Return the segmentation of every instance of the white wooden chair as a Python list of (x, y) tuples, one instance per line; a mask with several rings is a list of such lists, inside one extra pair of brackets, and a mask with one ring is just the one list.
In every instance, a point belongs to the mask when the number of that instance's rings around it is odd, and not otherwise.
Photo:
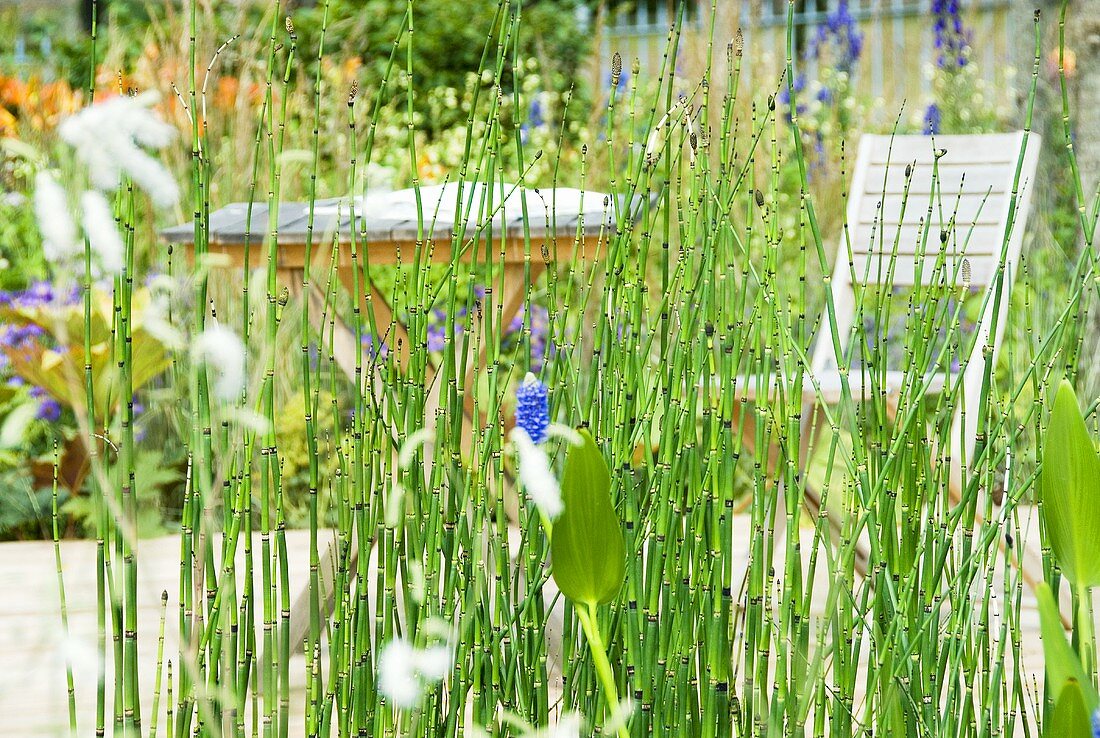
[[(855, 335), (858, 287), (910, 287), (920, 285), (968, 286), (977, 292), (972, 299), (982, 300), (995, 284), (1003, 266), (1004, 288), (994, 328), (994, 300), (987, 300), (974, 328), (976, 338), (959, 374), (947, 370), (920, 377), (927, 397), (939, 394), (946, 385), (961, 387), (950, 434), (951, 492), (956, 501), (961, 494), (965, 468), (973, 463), (979, 419), (978, 405), (984, 370), (983, 348), (990, 345), (994, 361), (1003, 336), (1009, 303), (1008, 292), (1017, 270), (1041, 143), (1039, 135), (1017, 132), (1004, 134), (937, 136), (910, 135), (902, 136), (864, 135), (860, 141), (847, 208), (847, 234), (841, 238), (829, 286), (835, 308), (836, 325), (843, 353)], [(821, 404), (832, 405), (841, 400), (841, 384), (827, 311), (822, 318), (805, 380), (799, 460), (805, 470), (815, 413)], [(849, 384), (854, 402), (885, 394), (888, 404), (896, 403), (908, 375), (894, 369), (876, 375), (873, 380), (856, 367), (849, 367)], [(760, 391), (776, 392), (785, 379), (773, 377), (770, 383), (749, 377), (738, 378), (735, 395), (751, 403)], [(1029, 585), (1042, 580), (1042, 569), (1033, 559), (1021, 568)], [(807, 488), (805, 503), (814, 514), (821, 510), (817, 491)], [(1010, 213), (1017, 162), (1022, 162), (1014, 214)], [(742, 441), (753, 451), (750, 429), (746, 427)], [(942, 269), (933, 270), (942, 249), (946, 254)], [(774, 449), (770, 449), (768, 465), (775, 465)], [(1007, 243), (1004, 238), (1011, 219), (1012, 227)], [(940, 231), (947, 233), (946, 243), (941, 244)], [(866, 557), (858, 551), (857, 564)], [(752, 413), (743, 413), (749, 425)]]

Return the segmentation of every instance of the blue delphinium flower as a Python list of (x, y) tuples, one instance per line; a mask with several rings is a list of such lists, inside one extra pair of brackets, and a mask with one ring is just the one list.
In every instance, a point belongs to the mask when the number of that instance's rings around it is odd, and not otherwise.
[[(794, 77), (793, 88), (795, 100), (793, 107), (796, 114), (801, 115), (806, 112), (807, 107), (803, 102), (799, 101), (800, 94), (805, 88), (807, 83), (805, 76), (800, 74)], [(780, 90), (778, 94), (778, 101), (785, 109), (786, 118), (789, 123), (792, 119), (791, 111), (792, 107), (790, 90), (785, 84)]]
[(937, 53), (937, 65), (941, 68), (958, 68), (966, 66), (969, 56), (971, 35), (962, 22), (960, 0), (932, 0), (933, 29)]
[(549, 422), (548, 391), (547, 386), (531, 373), (528, 373), (517, 388), (516, 393), (517, 404), (516, 411), (516, 427), (520, 428), (525, 431), (532, 441), (537, 444), (546, 440), (548, 434)]
[(926, 110), (923, 121), (923, 133), (927, 135), (935, 135), (940, 133), (942, 122), (942, 114), (939, 107), (936, 103), (930, 103)]
[(847, 0), (841, 0), (836, 10), (828, 14), (817, 28), (811, 43), (810, 52), (813, 58), (821, 60), (826, 48), (831, 48), (834, 53), (830, 53), (830, 58), (838, 71), (850, 73), (861, 56), (863, 45), (863, 35), (856, 20), (850, 13)]
[(543, 108), (543, 104), (538, 94), (532, 100), (529, 107), (527, 119), (521, 124), (521, 140), (525, 143), (527, 142), (531, 132), (544, 127), (546, 123), (544, 117)]

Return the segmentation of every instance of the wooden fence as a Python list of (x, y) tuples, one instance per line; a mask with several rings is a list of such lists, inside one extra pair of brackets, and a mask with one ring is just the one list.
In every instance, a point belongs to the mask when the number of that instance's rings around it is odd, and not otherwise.
[[(610, 15), (601, 43), (601, 73), (606, 77), (612, 53), (619, 52), (627, 69), (637, 57), (643, 75), (657, 76), (671, 26), (679, 13), (684, 15), (678, 70), (689, 75), (704, 65), (713, 26), (715, 64), (723, 60), (727, 44), (741, 28), (745, 39), (743, 78), (777, 81), (786, 53), (787, 0), (718, 0), (712, 7), (711, 0), (639, 0)], [(931, 87), (930, 71), (936, 61), (931, 0), (848, 0), (847, 11), (859, 27), (863, 40), (861, 56), (853, 69), (853, 83), (858, 93), (893, 106), (916, 95), (927, 96)], [(1028, 58), (1031, 37), (1021, 38), (1018, 19), (1010, 18), (1010, 0), (961, 0), (961, 16), (972, 37), (971, 63), (986, 82), (991, 95), (1003, 95), (1006, 102), (1013, 93), (1009, 81), (1010, 69), (1026, 76), (1031, 69), (1018, 69)], [(793, 18), (797, 47), (806, 50), (816, 29), (841, 7), (842, 0), (798, 0)], [(817, 73), (815, 58), (805, 53), (798, 68), (812, 79)]]

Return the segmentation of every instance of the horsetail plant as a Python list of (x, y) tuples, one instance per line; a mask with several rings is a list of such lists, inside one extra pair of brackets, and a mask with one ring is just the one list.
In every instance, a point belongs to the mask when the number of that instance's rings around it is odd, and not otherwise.
[[(789, 119), (775, 112), (781, 87), (793, 101), (799, 70), (792, 21), (782, 79), (768, 80), (742, 34), (712, 60), (717, 28), (689, 29), (682, 3), (653, 75), (613, 54), (610, 88), (584, 128), (581, 94), (564, 102), (558, 139), (540, 153), (521, 129), (529, 68), (521, 54), (532, 4), (495, 0), (447, 162), (454, 200), (427, 207), (436, 142), (420, 129), (417, 47), (433, 18), (412, 0), (399, 4), (394, 42), (370, 73), (340, 78), (330, 51), (335, 3), (320, 4), (314, 32), (272, 0), (256, 38), (208, 39), (200, 1), (188, 3), (187, 91), (163, 102), (190, 126), (189, 182), (181, 199), (194, 224), (191, 253), (173, 252), (168, 279), (185, 295), (166, 322), (186, 322), (192, 344), (172, 361), (181, 401), (167, 411), (187, 435), (175, 628), (140, 621), (139, 554), (132, 534), (141, 486), (135, 417), (138, 256), (147, 224), (139, 187), (154, 184), (153, 204), (167, 200), (168, 183), (113, 159), (90, 187), (108, 198), (85, 202), (77, 217), (44, 224), (50, 249), (84, 272), (86, 408), (79, 419), (93, 467), (100, 655), (107, 677), (96, 689), (98, 733), (192, 735), (580, 736), (582, 718), (614, 735), (1008, 735), (1018, 730), (1077, 731), (1097, 705), (1090, 588), (1096, 585), (1095, 451), (1070, 389), (1058, 389), (1039, 467), (1034, 445), (1055, 366), (1071, 373), (1082, 359), (1071, 323), (1095, 298), (1093, 258), (1083, 256), (1062, 293), (1036, 301), (1025, 272), (1021, 328), (1000, 367), (973, 350), (975, 316), (1009, 301), (1005, 275), (979, 296), (980, 261), (949, 259), (981, 225), (944, 183), (938, 158), (927, 183), (901, 161), (880, 164), (881, 194), (924, 216), (916, 237), (876, 217), (872, 244), (891, 265), (883, 283), (857, 289), (852, 326), (840, 325), (827, 284), (832, 258), (854, 266), (855, 236), (838, 221), (848, 194), (819, 189), (796, 104)], [(1066, 641), (1051, 591), (1038, 586), (1049, 688), (1045, 707), (1022, 670), (1025, 586), (1014, 564), (1030, 497), (1037, 489), (1054, 558), (1078, 599), (1074, 643)], [(417, 216), (406, 240), (380, 260), (366, 206), (379, 188), (368, 175), (380, 160), (400, 162)], [(205, 104), (231, 44), (245, 47), (231, 59), (258, 82), (251, 123), (241, 138), (221, 137)], [(546, 186), (602, 189), (605, 223), (578, 223), (576, 237), (549, 236), (556, 209), (538, 224), (529, 205), (559, 196)], [(109, 402), (95, 399), (92, 284), (100, 270), (111, 280), (110, 363), (120, 376)], [(243, 198), (243, 278), (223, 277), (209, 227), (212, 209)], [(109, 112), (125, 111), (126, 156), (152, 156), (145, 98), (119, 98)], [(952, 480), (952, 415), (980, 412), (981, 445)], [(65, 158), (41, 179), (43, 209), (72, 213)], [(841, 398), (828, 402), (809, 358), (814, 341), (831, 349)], [(308, 200), (306, 242), (284, 243), (282, 199)], [(168, 633), (151, 680), (138, 670), (138, 636)], [(502, 233), (496, 215), (512, 193), (521, 198), (522, 226)], [(971, 355), (983, 374), (981, 396), (969, 397), (958, 378)], [(322, 207), (338, 210), (345, 233), (314, 229)], [(308, 529), (308, 565), (295, 557), (294, 523)], [(903, 285), (897, 276), (908, 259), (932, 279)], [(301, 246), (306, 266), (286, 280), (280, 267)], [(535, 357), (535, 314), (545, 324), (544, 352)], [(690, 40), (705, 61), (696, 69), (681, 52)], [(937, 396), (925, 380), (942, 367), (947, 378)], [(86, 729), (73, 692), (69, 721)], [(888, 392), (886, 377), (900, 372), (901, 390)], [(515, 387), (515, 428), (505, 421)], [(825, 242), (841, 233), (835, 257)]]

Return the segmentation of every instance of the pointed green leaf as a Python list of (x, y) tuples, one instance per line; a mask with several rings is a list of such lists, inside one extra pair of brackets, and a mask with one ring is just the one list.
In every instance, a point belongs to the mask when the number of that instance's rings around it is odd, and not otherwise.
[(23, 446), (27, 429), (35, 418), (38, 411), (39, 404), (36, 400), (18, 406), (9, 413), (0, 426), (0, 449), (15, 449)]
[(1071, 385), (1064, 379), (1059, 386), (1044, 441), (1041, 486), (1044, 520), (1056, 558), (1065, 576), (1078, 587), (1100, 586), (1100, 458), (1087, 429)]
[(551, 546), (554, 578), (561, 591), (574, 602), (595, 605), (611, 601), (619, 591), (625, 578), (625, 546), (621, 528), (610, 499), (610, 475), (606, 461), (588, 431), (581, 429), (582, 444), (570, 448), (561, 482), (563, 512), (554, 522)]
[(1087, 677), (1079, 660), (1066, 638), (1058, 608), (1051, 589), (1044, 581), (1036, 586), (1036, 596), (1040, 617), (1041, 635), (1047, 676), (1055, 690), (1054, 698), (1056, 702), (1060, 700), (1063, 687), (1069, 682), (1076, 682), (1083, 695), (1084, 702), (1090, 708), (1094, 708), (1100, 700), (1094, 687)]
[(1092, 738), (1091, 722), (1080, 684), (1076, 680), (1070, 679), (1062, 686), (1051, 716), (1047, 719), (1044, 733), (1049, 738)]

